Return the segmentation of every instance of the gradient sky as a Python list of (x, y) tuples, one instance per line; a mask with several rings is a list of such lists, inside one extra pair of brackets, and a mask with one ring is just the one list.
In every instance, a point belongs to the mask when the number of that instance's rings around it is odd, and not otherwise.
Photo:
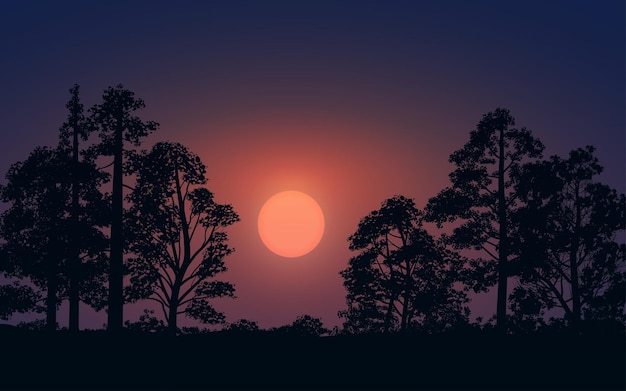
[[(0, 133), (0, 170), (3, 176), (10, 164), (23, 159), (38, 145), (55, 146), (59, 127), (65, 119), (69, 87), (78, 82), (85, 107), (98, 103), (105, 88), (122, 82), (148, 105), (139, 116), (161, 123), (160, 129), (145, 141), (145, 149), (162, 140), (181, 142), (201, 157), (207, 166), (208, 186), (220, 203), (231, 203), (242, 219), (228, 232), (236, 252), (225, 260), (230, 269), (223, 278), (235, 284), (237, 299), (220, 300), (216, 305), (231, 322), (241, 318), (256, 320), (263, 329), (288, 323), (304, 313), (321, 318), (328, 328), (341, 323), (336, 314), (345, 307), (345, 293), (339, 273), (351, 257), (347, 241), (360, 219), (396, 193), (414, 198), (419, 209), (448, 183), (449, 155), (464, 144), (482, 115), (500, 106), (510, 109), (519, 126), (527, 127), (546, 144), (546, 155), (566, 155), (571, 149), (593, 144), (605, 170), (602, 181), (625, 192), (625, 7), (623, 1), (245, 1), (223, 1), (106, 1), (12, 1), (0, 5)], [(264, 247), (256, 231), (256, 217), (265, 199), (282, 190), (301, 190), (316, 199), (326, 215), (326, 231), (318, 248), (301, 258), (280, 258)], [(490, 317), (496, 311), (493, 294), (475, 296), (470, 306), (474, 316)], [(81, 328), (100, 328), (106, 321), (105, 313), (82, 312)], [(146, 303), (126, 307), (125, 319), (136, 320)], [(67, 325), (64, 308), (58, 322)]]

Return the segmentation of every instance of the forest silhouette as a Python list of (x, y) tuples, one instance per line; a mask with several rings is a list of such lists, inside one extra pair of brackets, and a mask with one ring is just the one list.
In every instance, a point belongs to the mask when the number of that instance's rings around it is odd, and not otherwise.
[[(565, 156), (543, 156), (544, 144), (528, 129), (517, 126), (509, 110), (501, 107), (482, 116), (466, 143), (450, 155), (449, 184), (419, 209), (412, 198), (400, 194), (385, 200), (360, 221), (346, 243), (354, 255), (340, 273), (346, 292), (346, 307), (337, 314), (344, 324), (329, 330), (304, 307), (293, 323), (264, 330), (251, 318), (228, 323), (225, 315), (211, 305), (213, 298), (235, 297), (235, 285), (221, 279), (232, 251), (227, 230), (240, 219), (232, 205), (215, 203), (214, 195), (207, 187), (206, 168), (200, 157), (180, 143), (169, 141), (146, 147), (143, 140), (160, 127), (157, 122), (142, 119), (138, 113), (146, 104), (121, 84), (105, 89), (101, 103), (84, 110), (78, 84), (70, 89), (67, 119), (60, 127), (56, 147), (37, 146), (26, 159), (10, 166), (0, 187), (0, 199), (7, 207), (0, 217), (0, 319), (9, 321), (19, 314), (45, 313), (45, 319), (0, 327), (3, 344), (2, 388), (19, 389), (47, 388), (262, 389), (625, 389), (626, 381), (625, 339), (626, 335), (626, 197), (597, 179), (603, 170), (593, 146), (582, 146)], [(497, 293), (495, 317), (471, 321), (470, 295), (494, 288)], [(107, 314), (106, 330), (80, 330), (80, 302)], [(153, 302), (136, 323), (122, 318), (124, 303)], [(63, 302), (69, 302), (68, 328), (60, 328), (56, 313)], [(197, 321), (198, 327), (179, 327), (181, 315)]]

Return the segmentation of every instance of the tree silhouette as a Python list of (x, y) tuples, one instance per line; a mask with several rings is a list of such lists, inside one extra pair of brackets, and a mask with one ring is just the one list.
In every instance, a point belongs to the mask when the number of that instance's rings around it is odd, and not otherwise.
[(122, 233), (123, 209), (123, 175), (132, 173), (124, 165), (125, 157), (132, 156), (132, 150), (125, 149), (125, 143), (129, 143), (136, 147), (140, 145), (140, 140), (157, 129), (158, 123), (151, 121), (143, 121), (132, 113), (145, 107), (144, 101), (136, 97), (132, 91), (125, 89), (121, 84), (114, 87), (110, 87), (105, 90), (102, 103), (91, 108), (91, 119), (94, 125), (99, 131), (101, 142), (92, 151), (92, 156), (113, 156), (113, 162), (111, 215), (109, 286), (108, 313), (108, 322), (107, 326), (110, 331), (121, 331), (123, 324), (123, 295), (124, 239)]
[[(103, 218), (96, 213), (100, 208), (102, 195), (96, 189), (103, 179), (92, 163), (81, 162), (78, 169), (82, 183), (87, 184), (80, 187), (79, 196), (83, 201), (79, 206), (76, 217), (71, 216), (71, 196), (72, 179), (67, 176), (73, 166), (64, 150), (37, 147), (25, 161), (13, 164), (6, 175), (7, 185), (0, 187), (0, 199), (12, 204), (2, 215), (0, 222), (0, 236), (6, 241), (2, 245), (2, 262), (0, 266), (5, 275), (16, 278), (27, 279), (40, 289), (46, 291), (46, 322), (49, 330), (55, 330), (57, 322), (56, 311), (60, 303), (69, 293), (69, 284), (74, 284), (80, 299), (97, 309), (101, 309), (103, 303), (99, 294), (104, 280), (101, 265), (104, 237), (96, 224)], [(80, 276), (69, 271), (77, 265), (70, 265), (71, 256), (76, 254), (70, 243), (77, 243), (81, 246), (77, 249), (79, 257)], [(15, 293), (33, 297), (22, 289)]]
[(519, 257), (515, 265), (520, 272), (520, 285), (514, 292), (513, 308), (519, 316), (520, 311), (541, 316), (544, 310), (556, 307), (563, 310), (566, 318), (576, 329), (584, 314), (584, 319), (609, 319), (625, 322), (624, 306), (626, 301), (626, 246), (616, 242), (615, 236), (626, 229), (626, 203), (624, 195), (593, 179), (604, 170), (594, 155), (595, 149), (591, 146), (571, 151), (567, 160), (553, 155), (549, 160), (524, 165), (518, 174), (517, 193), (525, 205), (514, 213), (514, 220), (518, 225), (515, 246), (519, 252)]
[(199, 157), (178, 143), (160, 142), (155, 145), (149, 153), (143, 153), (135, 159), (137, 174), (136, 187), (128, 198), (132, 203), (128, 217), (128, 228), (129, 248), (137, 257), (127, 260), (132, 284), (127, 291), (130, 300), (148, 298), (160, 304), (170, 332), (176, 332), (178, 314), (184, 314), (208, 324), (223, 322), (224, 316), (207, 303), (209, 299), (226, 296), (233, 296), (234, 288), (230, 283), (214, 280), (214, 276), (227, 270), (223, 259), (234, 250), (227, 245), (228, 238), (225, 228), (240, 220), (231, 205), (217, 204), (210, 190), (199, 186), (206, 183), (205, 168)]
[(360, 221), (357, 231), (349, 237), (350, 249), (361, 253), (350, 259), (348, 268), (341, 272), (347, 292), (348, 309), (339, 313), (346, 320), (344, 327), (352, 333), (400, 330), (411, 328), (433, 329), (449, 327), (460, 321), (465, 320), (468, 314), (463, 305), (466, 301), (464, 292), (456, 290), (453, 285), (459, 277), (457, 273), (462, 265), (458, 256), (433, 239), (423, 227), (422, 214), (415, 206), (413, 200), (402, 196), (396, 196), (384, 201), (380, 209), (373, 211)]
[[(470, 132), (470, 140), (461, 148), (450, 155), (449, 162), (456, 164), (456, 169), (449, 175), (452, 185), (430, 199), (426, 208), (428, 220), (437, 222), (440, 228), (443, 223), (461, 220), (461, 224), (454, 228), (450, 241), (457, 249), (472, 248), (487, 254), (487, 259), (478, 256), (470, 261), (476, 272), (475, 290), (483, 290), (497, 281), (497, 303), (496, 320), (498, 329), (502, 331), (506, 330), (507, 282), (510, 273), (508, 266), (511, 251), (509, 239), (511, 235), (510, 223), (512, 210), (515, 209), (517, 196), (513, 190), (514, 181), (510, 174), (516, 170), (527, 159), (540, 158), (544, 148), (542, 143), (526, 128), (514, 129), (515, 121), (507, 109), (498, 108), (494, 111), (485, 114), (474, 130)], [(496, 269), (489, 260), (497, 261)]]
[(3, 202), (12, 202), (11, 207), (3, 213), (0, 225), (0, 235), (5, 239), (4, 250), (6, 264), (3, 265), (3, 272), (12, 277), (28, 278), (41, 289), (46, 290), (46, 323), (49, 330), (54, 331), (57, 321), (56, 311), (59, 304), (58, 290), (60, 274), (59, 269), (64, 256), (61, 252), (64, 240), (55, 224), (62, 219), (66, 209), (61, 201), (69, 191), (68, 187), (63, 188), (57, 181), (59, 177), (58, 168), (54, 161), (55, 155), (52, 149), (37, 147), (25, 161), (16, 163), (11, 166), (6, 176), (8, 184), (1, 188)]
[[(69, 162), (69, 174), (71, 190), (71, 202), (69, 211), (70, 235), (68, 262), (69, 294), (69, 331), (75, 331), (79, 330), (79, 316), (80, 286), (86, 279), (83, 275), (83, 266), (81, 260), (81, 253), (84, 247), (81, 243), (86, 238), (82, 237), (85, 231), (91, 232), (92, 236), (89, 242), (92, 246), (88, 251), (102, 255), (106, 245), (103, 241), (103, 235), (98, 231), (90, 230), (90, 226), (104, 226), (107, 222), (102, 196), (98, 190), (98, 185), (108, 177), (97, 172), (93, 163), (89, 161), (81, 162), (80, 155), (79, 140), (86, 141), (93, 128), (85, 117), (83, 107), (79, 98), (79, 86), (75, 84), (69, 91), (72, 97), (66, 106), (70, 112), (67, 119), (60, 128), (59, 143), (57, 149), (59, 154), (64, 154), (63, 159)], [(87, 211), (81, 203), (82, 199), (81, 194), (89, 200), (89, 210)], [(104, 270), (100, 271), (103, 276)]]

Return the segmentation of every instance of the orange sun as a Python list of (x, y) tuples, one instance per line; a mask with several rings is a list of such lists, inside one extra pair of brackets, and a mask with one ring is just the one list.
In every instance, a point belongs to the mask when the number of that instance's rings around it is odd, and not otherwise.
[(307, 254), (317, 246), (323, 236), (324, 228), (324, 216), (320, 207), (314, 199), (306, 194), (298, 191), (285, 191), (276, 194), (267, 200), (259, 212), (258, 221), (258, 229), (261, 240), (269, 250), (280, 256), (291, 258)]

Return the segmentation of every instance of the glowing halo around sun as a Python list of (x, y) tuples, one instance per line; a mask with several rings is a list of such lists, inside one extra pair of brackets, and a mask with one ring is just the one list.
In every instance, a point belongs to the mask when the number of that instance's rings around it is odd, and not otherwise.
[(265, 202), (258, 215), (258, 230), (261, 240), (268, 249), (279, 256), (290, 258), (300, 257), (312, 251), (319, 243), (323, 235), (325, 226), (324, 216), (321, 208), (313, 198), (303, 192), (295, 191), (284, 191), (274, 195)]

